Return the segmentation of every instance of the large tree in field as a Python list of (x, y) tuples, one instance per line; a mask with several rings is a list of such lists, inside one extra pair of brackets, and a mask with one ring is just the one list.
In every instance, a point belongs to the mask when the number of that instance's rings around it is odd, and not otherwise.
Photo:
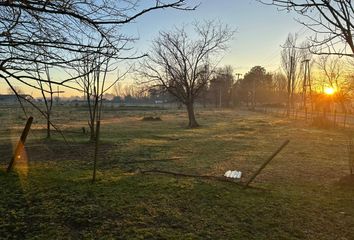
[(269, 93), (272, 87), (272, 78), (271, 74), (267, 73), (265, 68), (261, 66), (254, 66), (250, 71), (245, 74), (243, 79), (239, 80), (236, 89), (239, 100), (246, 102), (247, 106), (250, 104), (251, 109), (255, 109), (257, 103), (266, 102), (267, 98), (269, 99)]
[(233, 32), (229, 27), (213, 21), (208, 21), (201, 23), (193, 23), (194, 33), (188, 34), (186, 27), (178, 28), (168, 32), (160, 32), (160, 34), (153, 42), (153, 46), (150, 54), (141, 64), (141, 74), (145, 80), (153, 86), (162, 86), (179, 101), (186, 106), (188, 114), (189, 122), (188, 126), (191, 128), (198, 126), (194, 112), (194, 105), (195, 101), (209, 81), (216, 64), (219, 54), (226, 49), (228, 41), (232, 38)]
[[(79, 53), (91, 55), (104, 52), (108, 49), (115, 49), (116, 58), (125, 58), (123, 52), (131, 48), (128, 44), (132, 42), (132, 38), (122, 35), (122, 27), (134, 21), (141, 16), (155, 10), (170, 8), (188, 10), (195, 9), (186, 5), (187, 0), (151, 0), (147, 1), (135, 0), (30, 0), (9, 0), (0, 2), (0, 81), (4, 81), (16, 94), (15, 84), (21, 84), (41, 90), (35, 81), (47, 81), (36, 76), (37, 66), (45, 64), (51, 69), (64, 69), (82, 60)], [(68, 86), (68, 81), (73, 80), (68, 75), (67, 79), (62, 75), (60, 80), (50, 79), (51, 83)]]
[(311, 43), (310, 48), (312, 52), (319, 54), (346, 56), (354, 57), (354, 41), (353, 37), (354, 23), (354, 2), (351, 0), (259, 0), (263, 3), (276, 6), (282, 10), (294, 11), (301, 17), (297, 20), (300, 22), (314, 33), (314, 35), (310, 40)]

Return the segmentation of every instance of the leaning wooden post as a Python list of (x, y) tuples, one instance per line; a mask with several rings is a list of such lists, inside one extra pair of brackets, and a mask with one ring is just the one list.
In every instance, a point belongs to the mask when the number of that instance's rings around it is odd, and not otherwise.
[(96, 179), (96, 167), (97, 163), (98, 149), (99, 142), (100, 128), (100, 121), (97, 121), (96, 128), (96, 133), (95, 146), (94, 159), (93, 174), (92, 183), (94, 183)]
[(287, 140), (270, 156), (261, 166), (252, 176), (246, 183), (244, 187), (244, 188), (248, 187), (248, 186), (261, 172), (270, 162), (275, 156), (279, 154), (279, 153), (290, 141), (291, 140)]
[(24, 129), (22, 133), (19, 141), (14, 152), (10, 162), (7, 168), (7, 172), (9, 172), (11, 171), (14, 164), (15, 160), (21, 157), (20, 154), (23, 149), (24, 149), (25, 143), (27, 137), (33, 121), (33, 117), (32, 116), (28, 118), (28, 119)]

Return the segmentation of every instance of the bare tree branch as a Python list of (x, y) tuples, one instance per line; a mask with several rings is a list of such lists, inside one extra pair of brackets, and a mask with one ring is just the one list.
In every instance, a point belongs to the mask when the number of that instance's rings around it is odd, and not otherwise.
[(193, 105), (200, 92), (209, 82), (211, 73), (210, 69), (214, 68), (215, 63), (210, 60), (216, 58), (218, 54), (226, 49), (227, 45), (234, 33), (229, 27), (214, 21), (208, 21), (201, 23), (193, 23), (194, 31), (197, 37), (193, 38), (188, 35), (185, 27), (177, 28), (170, 32), (161, 32), (159, 37), (154, 40), (151, 53), (141, 64), (142, 70), (137, 70), (143, 78), (144, 83), (148, 82), (154, 86), (159, 85), (165, 89), (187, 107), (189, 119), (189, 127), (194, 127), (198, 126), (194, 114), (194, 109)]
[(258, 0), (261, 2), (268, 5), (274, 5), (280, 10), (293, 11), (300, 15), (300, 19), (297, 20), (306, 27), (310, 29), (315, 34), (309, 40), (313, 43), (310, 45), (312, 53), (347, 56), (354, 57), (354, 42), (353, 38), (354, 20), (354, 11), (353, 2), (350, 0), (300, 0), (296, 1), (290, 0)]

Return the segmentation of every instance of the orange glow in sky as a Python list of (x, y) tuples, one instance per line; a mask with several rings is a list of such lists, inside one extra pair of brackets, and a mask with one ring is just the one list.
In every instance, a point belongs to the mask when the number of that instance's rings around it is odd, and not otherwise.
[(335, 93), (335, 89), (330, 87), (326, 87), (324, 90), (324, 93), (328, 95), (333, 95)]

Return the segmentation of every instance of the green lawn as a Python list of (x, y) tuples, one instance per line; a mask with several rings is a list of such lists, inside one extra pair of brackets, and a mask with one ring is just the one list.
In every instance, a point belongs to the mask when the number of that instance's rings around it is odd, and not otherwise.
[[(71, 146), (66, 145), (57, 133), (51, 141), (41, 139), (45, 134), (41, 127), (41, 121), (35, 123), (28, 139), (27, 149), (28, 161), (18, 165), (13, 173), (6, 175), (4, 170), (9, 157), (8, 144), (16, 139), (24, 121), (14, 115), (15, 121), (9, 121), (9, 117), (0, 116), (5, 126), (1, 129), (0, 146), (1, 165), (0, 178), (0, 239), (354, 239), (354, 180), (348, 177), (346, 146), (347, 135), (353, 134), (347, 130), (324, 130), (311, 127), (304, 123), (296, 123), (269, 115), (235, 110), (214, 111), (210, 110), (199, 110), (197, 116), (202, 127), (197, 129), (186, 129), (187, 118), (183, 111), (138, 109), (134, 111), (106, 111), (103, 122), (98, 169), (98, 181), (91, 185), (93, 145), (86, 141), (87, 137), (81, 133), (81, 127), (85, 126), (84, 113), (80, 111), (80, 122), (74, 109), (70, 109), (70, 114), (61, 114), (69, 110), (64, 108), (54, 117), (65, 132)], [(155, 169), (194, 174), (204, 174), (220, 176), (228, 169), (243, 171), (244, 182), (285, 139), (291, 139), (290, 143), (267, 167), (246, 190), (236, 184), (206, 180), (159, 175), (137, 174), (136, 169)], [(162, 117), (162, 121), (150, 122), (140, 120), (149, 115)]]

